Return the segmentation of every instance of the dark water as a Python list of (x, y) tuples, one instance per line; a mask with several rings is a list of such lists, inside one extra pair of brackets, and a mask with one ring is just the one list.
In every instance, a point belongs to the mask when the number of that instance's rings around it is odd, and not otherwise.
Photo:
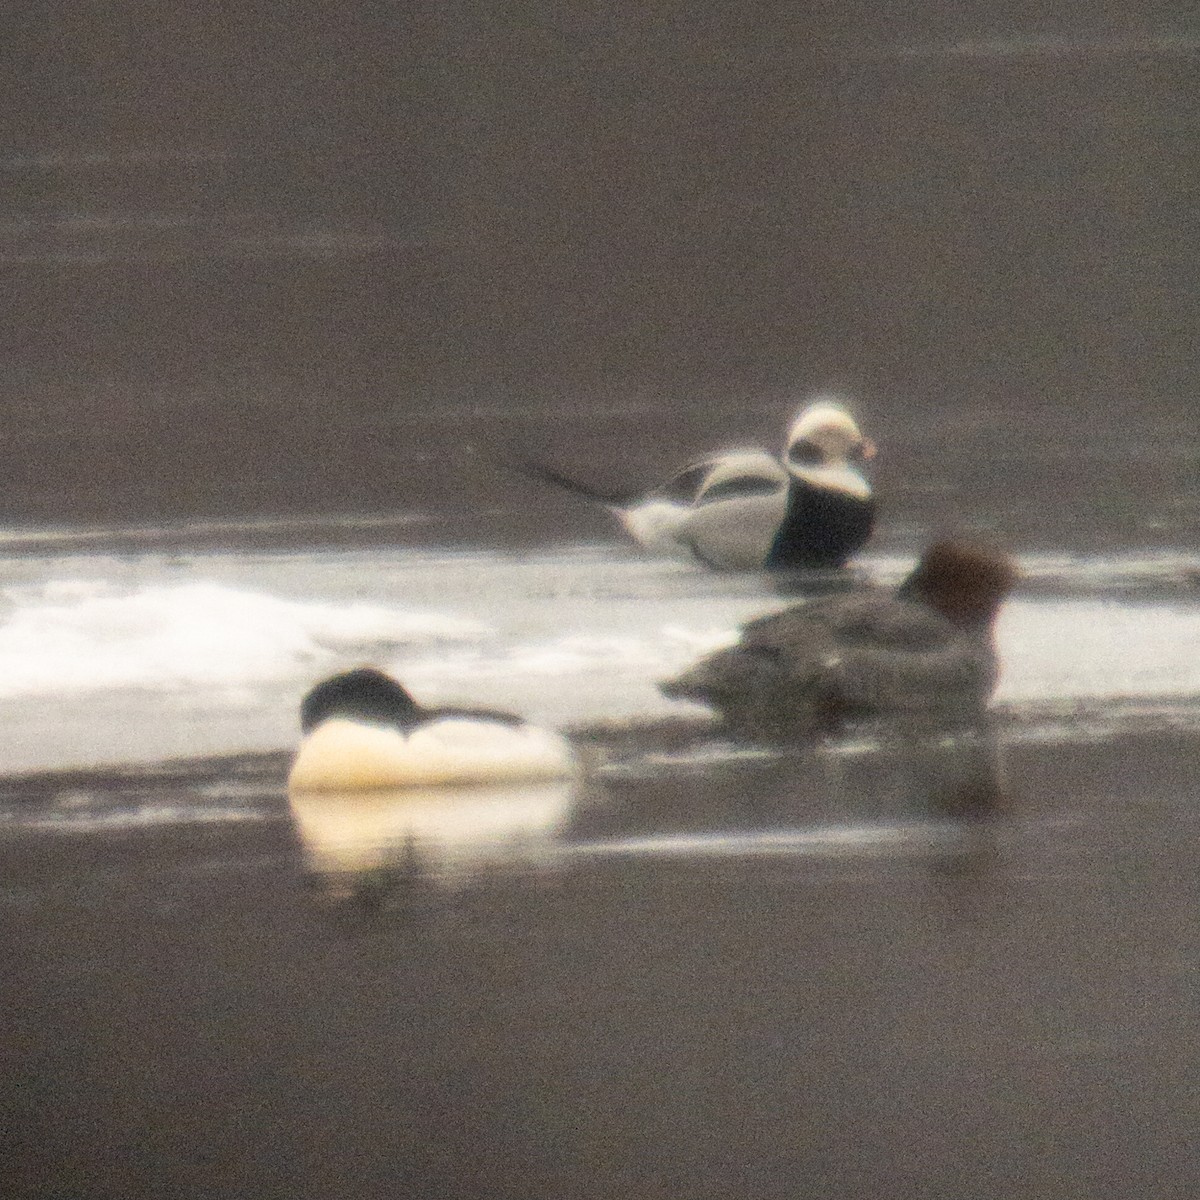
[[(773, 444), (803, 393), (843, 388), (880, 444), (881, 552), (910, 553), (935, 529), (986, 531), (1024, 552), (1147, 556), (1197, 545), (1197, 24), (1188, 7), (883, 6), (661, 5), (635, 13), (581, 4), (430, 3), (139, 10), (34, 6), (5, 16), (5, 41), (20, 62), (0, 152), (1, 524), (19, 528), (359, 513), (395, 519), (378, 541), (522, 548), (611, 537), (603, 516), (530, 488), (504, 468), (516, 449), (543, 454), (604, 485), (656, 480), (694, 453), (729, 441)], [(1195, 727), (1096, 734), (1064, 712), (1058, 737), (1007, 737), (995, 812), (980, 821), (976, 792), (943, 791), (877, 756), (690, 766), (663, 733), (666, 767), (623, 774), (619, 744), (536, 863), (519, 858), (442, 883), (421, 873), (318, 880), (282, 791), (283, 760), (4, 781), (3, 813), (48, 813), (47, 825), (6, 820), (0, 844), (0, 925), (7, 950), (0, 1059), (0, 1194), (30, 1200), (186, 1197), (894, 1197), (1195, 1196)], [(137, 566), (137, 532), (103, 546)]]
[[(1198, 1184), (1191, 1139), (1196, 1053), (1193, 738), (1156, 734), (1089, 746), (1009, 745), (1005, 797), (989, 819), (929, 826), (925, 840), (758, 853), (738, 829), (880, 816), (871, 805), (896, 805), (896, 776), (869, 762), (824, 777), (753, 764), (594, 792), (561, 835), (569, 853), (554, 863), (476, 874), (443, 885), (412, 871), (347, 892), (316, 881), (267, 763), (248, 774), (240, 802), (258, 820), (6, 838), (0, 923), (8, 952), (3, 1050), (6, 1196), (756, 1196), (1190, 1197)], [(723, 853), (635, 853), (645, 829), (682, 838), (725, 831)], [(192, 778), (144, 778), (139, 788), (200, 804), (220, 773), (198, 768)]]
[[(800, 392), (842, 386), (900, 443), (932, 421), (969, 456), (982, 487), (1008, 476), (1007, 447), (1076, 422), (1083, 445), (1107, 431), (1126, 455), (1186, 445), (1194, 433), (1197, 65), (1195, 18), (1184, 5), (1120, 12), (1096, 3), (1043, 12), (1025, 5), (799, 8), (775, 4), (736, 14), (710, 3), (617, 14), (582, 4), (347, 6), (334, 15), (295, 1), (259, 12), (66, 13), (41, 5), (14, 17), (11, 42), (24, 63), (0, 154), (0, 261), (4, 261), (3, 519), (198, 516), (329, 509), (380, 511), (429, 501), (473, 510), (497, 485), (454, 457), (463, 440), (489, 451), (553, 434), (605, 467), (651, 474), (725, 438), (773, 441)], [(976, 444), (972, 424), (998, 420)]]

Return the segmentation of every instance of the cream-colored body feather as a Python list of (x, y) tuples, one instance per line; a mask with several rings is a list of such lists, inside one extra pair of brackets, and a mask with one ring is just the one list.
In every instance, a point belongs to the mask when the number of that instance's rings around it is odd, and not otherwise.
[(476, 717), (449, 716), (428, 721), (408, 733), (394, 726), (333, 717), (322, 722), (303, 739), (289, 775), (289, 788), (294, 791), (352, 790), (514, 782), (568, 777), (573, 771), (573, 756), (568, 742), (558, 734), (527, 724), (513, 724)]

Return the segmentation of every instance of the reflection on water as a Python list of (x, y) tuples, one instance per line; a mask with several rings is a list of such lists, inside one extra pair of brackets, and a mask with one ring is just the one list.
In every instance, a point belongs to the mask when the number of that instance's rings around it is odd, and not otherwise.
[(904, 728), (893, 722), (872, 722), (851, 736), (775, 753), (749, 754), (743, 747), (727, 747), (723, 763), (715, 753), (646, 754), (641, 780), (636, 763), (624, 763), (604, 772), (610, 781), (610, 802), (581, 809), (572, 824), (563, 851), (579, 862), (634, 858), (689, 859), (784, 857), (798, 860), (930, 860), (944, 864), (991, 853), (993, 819), (1005, 810), (1001, 747), (992, 724), (964, 731)]
[(871, 575), (856, 563), (839, 568), (805, 568), (767, 573), (763, 581), (769, 590), (792, 601), (796, 601), (850, 593), (874, 582)]
[[(503, 798), (483, 813), (462, 792), (390, 798), (430, 864), (462, 863), (466, 886), (430, 887), (415, 911), (383, 893), (388, 913), (312, 905), (297, 889), (296, 826), (335, 871), (340, 843), (360, 899), (370, 899), (370, 857), (354, 847), (353, 825), (374, 845), (368, 796), (296, 818), (68, 836), (30, 829), (0, 840), (0, 933), (8, 950), (10, 1139), (28, 1159), (26, 1196), (225, 1194), (264, 1196), (690, 1196), (978, 1196), (994, 1200), (1074, 1194), (1101, 1138), (1116, 1145), (1090, 1180), (1094, 1196), (1194, 1196), (1194, 1177), (1168, 1188), (1137, 1165), (1187, 1142), (1194, 1018), (1197, 735), (1144, 734), (1067, 747), (1007, 738), (1001, 747), (1010, 785), (1004, 806), (986, 740), (909, 743), (864, 730), (856, 739), (771, 755), (665, 746), (665, 735), (603, 746), (626, 770), (595, 766), (585, 787), (547, 808), (565, 817), (558, 828)], [(481, 875), (474, 846), (490, 818), (554, 869), (549, 879), (518, 866)], [(134, 1188), (110, 1148), (134, 1145), (155, 1156)], [(945, 808), (970, 811), (990, 793), (997, 819), (947, 821)], [(743, 1163), (762, 1163), (778, 1186), (748, 1187)], [(646, 853), (601, 853), (600, 846), (642, 838)], [(975, 1178), (982, 1160), (1005, 1168), (999, 1183)], [(194, 771), (175, 785), (184, 799), (201, 785)], [(774, 839), (786, 844), (776, 855), (746, 853)], [(1031, 1118), (1047, 1135), (1030, 1145)], [(840, 850), (820, 851), (820, 830)]]
[(744, 747), (710, 742), (665, 753), (659, 745), (595, 747), (588, 779), (529, 784), (311, 793), (292, 792), (288, 800), (312, 878), (326, 897), (377, 906), (398, 904), (426, 883), (449, 890), (486, 884), (500, 873), (605, 870), (633, 860), (692, 863), (701, 871), (714, 860), (788, 859), (799, 873), (852, 859), (861, 868), (916, 861), (939, 873), (969, 874), (994, 860), (994, 817), (1004, 808), (999, 746), (992, 727), (953, 735), (876, 726), (851, 738), (785, 751), (748, 753)]
[(313, 874), (335, 895), (359, 895), (365, 889), (377, 895), (424, 877), (448, 884), (469, 879), (492, 867), (535, 864), (546, 860), (569, 813), (572, 788), (570, 781), (559, 780), (516, 785), (412, 788), (369, 791), (291, 792), (289, 804)]

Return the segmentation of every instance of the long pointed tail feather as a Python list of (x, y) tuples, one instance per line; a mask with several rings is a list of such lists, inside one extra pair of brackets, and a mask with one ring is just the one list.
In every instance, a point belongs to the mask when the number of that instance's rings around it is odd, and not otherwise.
[(611, 508), (618, 508), (626, 506), (637, 497), (637, 493), (607, 491), (574, 479), (547, 465), (533, 460), (526, 459), (520, 462), (518, 469), (529, 478), (554, 485), (566, 491)]

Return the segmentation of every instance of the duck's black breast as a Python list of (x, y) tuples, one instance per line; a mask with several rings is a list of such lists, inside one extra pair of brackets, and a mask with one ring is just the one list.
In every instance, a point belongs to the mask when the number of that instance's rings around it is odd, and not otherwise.
[(787, 513), (777, 533), (764, 565), (769, 569), (820, 568), (840, 567), (866, 543), (874, 527), (876, 507), (873, 497), (860, 498), (839, 491), (818, 487), (797, 478), (790, 483)]

